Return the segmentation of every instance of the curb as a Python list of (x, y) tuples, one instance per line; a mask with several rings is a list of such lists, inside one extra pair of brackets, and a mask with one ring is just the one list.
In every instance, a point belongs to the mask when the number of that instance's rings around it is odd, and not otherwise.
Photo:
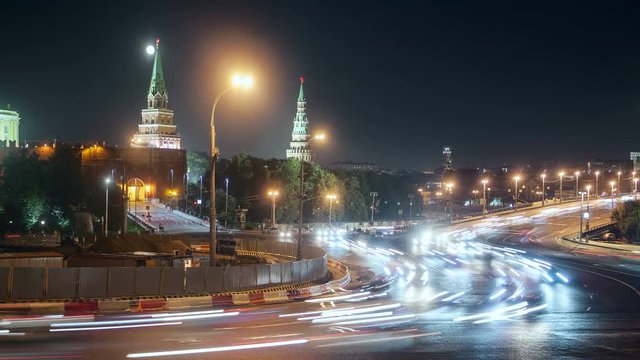
[(593, 242), (579, 242), (575, 240), (567, 238), (563, 236), (563, 237), (560, 238), (564, 241), (566, 241), (574, 243), (580, 245), (590, 246), (602, 248), (610, 250), (620, 251), (627, 252), (632, 252), (631, 250), (616, 248), (614, 248), (602, 245), (591, 243)]
[(327, 261), (328, 266), (340, 270), (345, 274), (342, 278), (330, 281), (324, 284), (309, 286), (298, 289), (282, 289), (282, 287), (266, 290), (260, 290), (186, 297), (163, 297), (142, 299), (102, 300), (45, 302), (0, 303), (0, 312), (20, 313), (34, 315), (68, 315), (95, 314), (138, 313), (143, 312), (185, 310), (200, 309), (221, 306), (254, 305), (280, 303), (304, 299), (329, 293), (335, 288), (344, 286), (351, 281), (351, 275), (347, 266), (337, 261), (329, 259)]

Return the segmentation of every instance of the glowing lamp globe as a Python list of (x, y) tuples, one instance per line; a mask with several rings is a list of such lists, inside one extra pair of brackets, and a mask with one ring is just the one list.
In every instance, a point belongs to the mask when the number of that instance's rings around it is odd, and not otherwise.
[(155, 47), (152, 45), (150, 45), (146, 47), (146, 53), (150, 55), (153, 55), (155, 52)]

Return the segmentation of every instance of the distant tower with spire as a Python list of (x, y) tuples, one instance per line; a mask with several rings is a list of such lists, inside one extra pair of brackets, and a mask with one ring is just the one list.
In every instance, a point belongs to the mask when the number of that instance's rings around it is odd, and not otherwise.
[(159, 38), (155, 43), (155, 55), (152, 74), (149, 89), (147, 96), (147, 108), (141, 111), (142, 121), (138, 126), (138, 131), (133, 137), (131, 144), (132, 147), (147, 148), (157, 148), (180, 149), (180, 144), (181, 138), (177, 131), (177, 127), (173, 122), (174, 112), (168, 108), (168, 94), (164, 79), (159, 50)]
[(286, 150), (286, 158), (294, 158), (310, 162), (314, 162), (315, 155), (310, 146), (309, 122), (306, 113), (306, 104), (303, 86), (304, 82), (304, 78), (300, 76), (300, 88), (297, 103), (297, 111), (293, 123), (292, 139), (290, 143), (290, 148)]

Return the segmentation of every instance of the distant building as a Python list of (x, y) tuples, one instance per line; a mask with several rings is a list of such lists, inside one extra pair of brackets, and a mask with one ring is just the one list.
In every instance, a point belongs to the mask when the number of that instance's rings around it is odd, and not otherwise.
[(168, 108), (168, 94), (164, 79), (159, 50), (159, 39), (156, 40), (154, 64), (149, 89), (147, 96), (147, 108), (141, 111), (142, 123), (138, 125), (138, 132), (132, 137), (131, 146), (137, 148), (153, 148), (180, 149), (181, 138), (177, 131), (177, 126), (173, 123), (174, 112)]
[(377, 164), (366, 162), (343, 162), (339, 163), (331, 163), (330, 167), (337, 170), (356, 171), (360, 171), (379, 172), (379, 167)]
[(633, 171), (640, 172), (640, 152), (631, 152), (630, 155), (630, 160), (634, 161), (633, 162)]
[(443, 155), (443, 168), (444, 172), (453, 170), (452, 153), (451, 147), (445, 146), (442, 153)]
[(19, 130), (20, 120), (19, 113), (11, 110), (8, 104), (5, 109), (0, 109), (0, 146), (9, 147), (14, 147), (18, 146), (19, 138)]
[(303, 87), (304, 78), (300, 76), (300, 85), (299, 94), (297, 102), (297, 111), (293, 123), (292, 139), (290, 143), (290, 148), (286, 150), (286, 159), (292, 158), (299, 159), (308, 162), (313, 162), (315, 157), (315, 153), (311, 150), (310, 145), (311, 136), (309, 130), (309, 122), (306, 113), (306, 104)]

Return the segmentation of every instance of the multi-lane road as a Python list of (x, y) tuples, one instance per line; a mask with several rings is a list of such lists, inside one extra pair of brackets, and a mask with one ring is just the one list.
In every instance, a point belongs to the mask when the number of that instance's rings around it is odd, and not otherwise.
[[(632, 251), (616, 251), (563, 242), (560, 236), (576, 231), (580, 210), (574, 203), (482, 219), (441, 228), (423, 228), (392, 239), (348, 238), (339, 235), (322, 236), (313, 240), (327, 249), (332, 258), (342, 261), (352, 268), (355, 281), (351, 289), (337, 289), (334, 294), (310, 301), (240, 308), (214, 309), (202, 312), (153, 314), (100, 317), (17, 319), (0, 320), (0, 359), (65, 358), (94, 358), (98, 359), (133, 358), (253, 359), (400, 358), (493, 358), (520, 359), (579, 358), (637, 358), (640, 354), (637, 343), (640, 332), (640, 254)], [(606, 221), (610, 208), (609, 201), (596, 201), (591, 207), (593, 223)]]

